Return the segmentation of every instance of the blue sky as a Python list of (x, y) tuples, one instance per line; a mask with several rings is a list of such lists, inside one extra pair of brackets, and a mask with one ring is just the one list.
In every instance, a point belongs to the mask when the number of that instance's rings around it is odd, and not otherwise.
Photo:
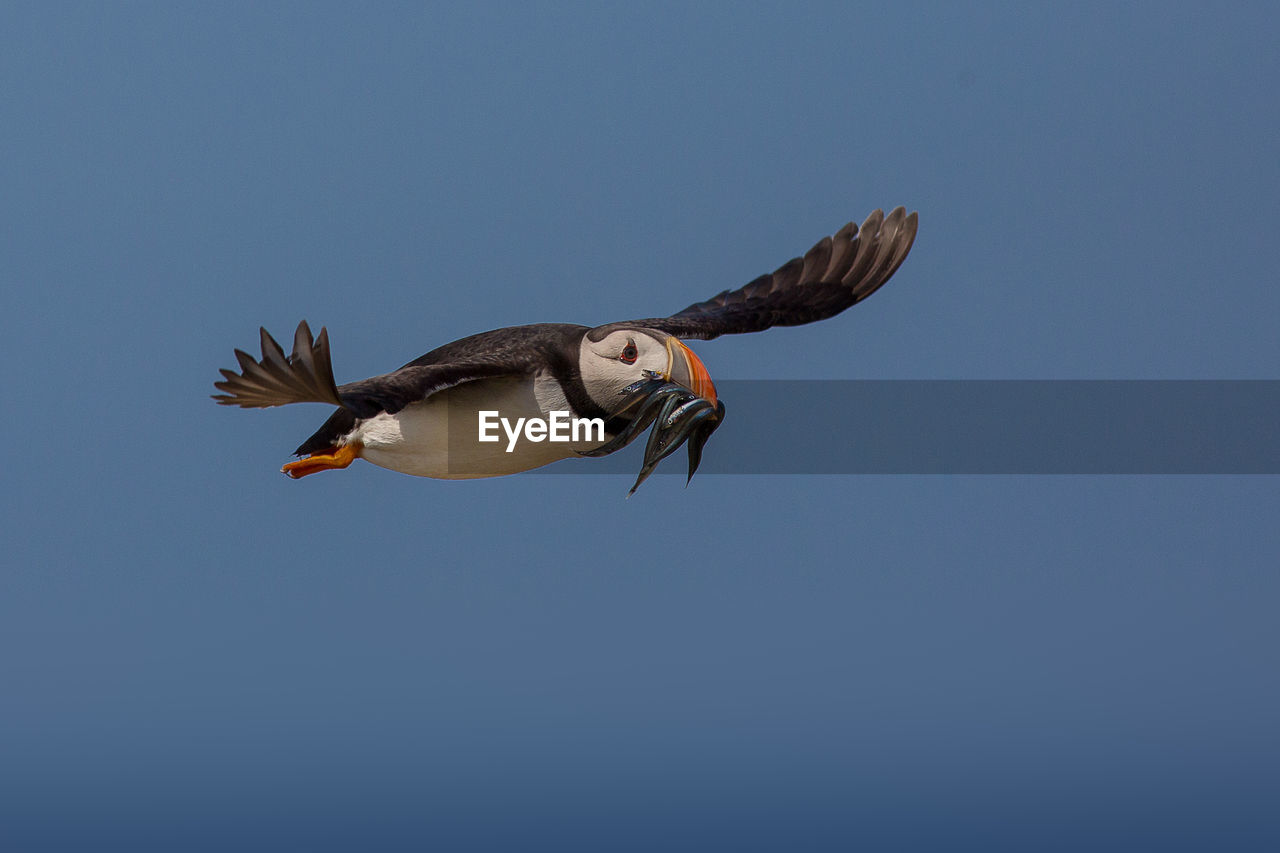
[(206, 397), (234, 347), (254, 347), (258, 324), (286, 336), (301, 317), (330, 329), (339, 380), (375, 375), (467, 333), (535, 321), (598, 323), (669, 312), (768, 271), (849, 220), (901, 203), (921, 212), (920, 238), (900, 273), (866, 304), (825, 323), (697, 345), (713, 377), (732, 379), (1275, 379), (1280, 361), (1280, 122), (1274, 5), (773, 4), (479, 5), (9, 4), (0, 13), (0, 345), (9, 385), (0, 613), (0, 831), (24, 849), (119, 845), (139, 849), (262, 847), (848, 849), (852, 846), (1270, 848), (1280, 841), (1277, 632), (1280, 485), (1274, 477), (698, 477), (656, 476), (627, 501), (628, 476), (534, 476), (450, 484), (364, 466), (290, 483), (276, 469), (326, 415), (318, 406), (232, 412)]

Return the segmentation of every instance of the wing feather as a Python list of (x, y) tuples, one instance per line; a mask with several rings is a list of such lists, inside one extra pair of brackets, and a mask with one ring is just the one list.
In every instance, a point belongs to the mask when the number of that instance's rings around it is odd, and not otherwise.
[(862, 301), (884, 285), (903, 263), (914, 242), (918, 228), (918, 214), (898, 206), (886, 217), (881, 209), (873, 210), (860, 227), (850, 221), (832, 237), (825, 237), (801, 257), (790, 260), (770, 274), (763, 275), (737, 290), (725, 290), (708, 300), (694, 304), (669, 317), (647, 319), (610, 324), (592, 330), (591, 335), (596, 340), (618, 326), (653, 328), (682, 338), (711, 339), (723, 334), (753, 333), (775, 326), (799, 325), (829, 318)]
[(260, 330), (262, 356), (260, 360), (241, 350), (234, 350), (241, 372), (221, 368), (222, 380), (213, 384), (222, 393), (212, 396), (218, 403), (246, 408), (262, 408), (304, 402), (326, 403), (344, 408), (360, 418), (372, 417), (380, 412), (396, 413), (412, 402), (424, 399), (437, 392), (469, 381), (519, 372), (510, 363), (499, 360), (412, 364), (388, 374), (337, 386), (333, 376), (327, 330), (322, 328), (319, 337), (314, 339), (307, 323), (302, 321), (295, 332), (293, 351), (287, 358), (278, 342), (264, 329)]

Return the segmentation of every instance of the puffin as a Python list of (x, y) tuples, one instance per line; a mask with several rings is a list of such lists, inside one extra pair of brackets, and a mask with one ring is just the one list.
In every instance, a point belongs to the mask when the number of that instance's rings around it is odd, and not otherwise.
[[(501, 328), (465, 337), (437, 348), (389, 373), (339, 385), (334, 379), (327, 328), (314, 337), (305, 319), (296, 328), (291, 355), (260, 327), (261, 359), (235, 349), (240, 371), (222, 369), (213, 400), (222, 405), (257, 409), (304, 402), (333, 405), (333, 412), (280, 469), (291, 479), (348, 467), (357, 459), (404, 474), (441, 479), (465, 479), (503, 476), (533, 469), (567, 458), (604, 455), (621, 447), (652, 421), (657, 421), (638, 486), (658, 459), (674, 450), (664, 432), (680, 431), (678, 444), (690, 435), (690, 478), (701, 455), (701, 444), (725, 412), (705, 364), (685, 342), (805, 324), (833, 317), (870, 296), (894, 275), (913, 246), (919, 215), (899, 206), (887, 215), (877, 208), (858, 226), (852, 221), (774, 271), (666, 317), (639, 319), (591, 326), (563, 323), (542, 323)], [(643, 392), (667, 398), (662, 411), (635, 396)], [(702, 420), (695, 428), (675, 426), (686, 411)], [(575, 425), (553, 441), (556, 418)]]

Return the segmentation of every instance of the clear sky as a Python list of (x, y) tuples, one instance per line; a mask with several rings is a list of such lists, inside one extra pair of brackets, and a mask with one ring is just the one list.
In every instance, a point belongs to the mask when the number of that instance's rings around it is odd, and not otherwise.
[(1276, 4), (629, 4), (6, 3), (0, 10), (0, 345), (8, 394), (0, 583), (0, 845), (8, 849), (664, 849), (1045, 848), (1278, 849), (1280, 479), (1260, 476), (699, 476), (656, 476), (628, 501), (631, 474), (438, 482), (363, 465), (293, 483), (276, 472), (327, 411), (305, 406), (245, 413), (207, 399), (233, 347), (254, 348), (259, 324), (286, 337), (300, 318), (329, 328), (340, 382), (383, 372), (455, 337), (537, 320), (594, 324), (673, 311), (773, 268), (849, 220), (902, 203), (920, 212), (920, 237), (900, 273), (867, 303), (825, 323), (696, 345), (713, 377), (729, 379), (1280, 379), (1280, 58)]

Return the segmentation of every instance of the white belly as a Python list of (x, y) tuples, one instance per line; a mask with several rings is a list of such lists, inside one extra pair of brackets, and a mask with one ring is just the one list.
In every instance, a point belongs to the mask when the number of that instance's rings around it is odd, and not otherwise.
[(348, 439), (363, 444), (360, 456), (375, 465), (412, 475), (446, 479), (462, 479), (501, 476), (535, 468), (577, 455), (576, 451), (598, 446), (601, 441), (579, 442), (527, 441), (522, 434), (510, 453), (508, 436), (500, 426), (496, 431), (498, 442), (479, 441), (479, 411), (497, 411), (513, 425), (517, 418), (546, 418), (551, 409), (568, 410), (553, 381), (511, 378), (470, 382), (431, 396), (425, 401), (412, 404), (395, 415), (382, 414), (360, 422)]

